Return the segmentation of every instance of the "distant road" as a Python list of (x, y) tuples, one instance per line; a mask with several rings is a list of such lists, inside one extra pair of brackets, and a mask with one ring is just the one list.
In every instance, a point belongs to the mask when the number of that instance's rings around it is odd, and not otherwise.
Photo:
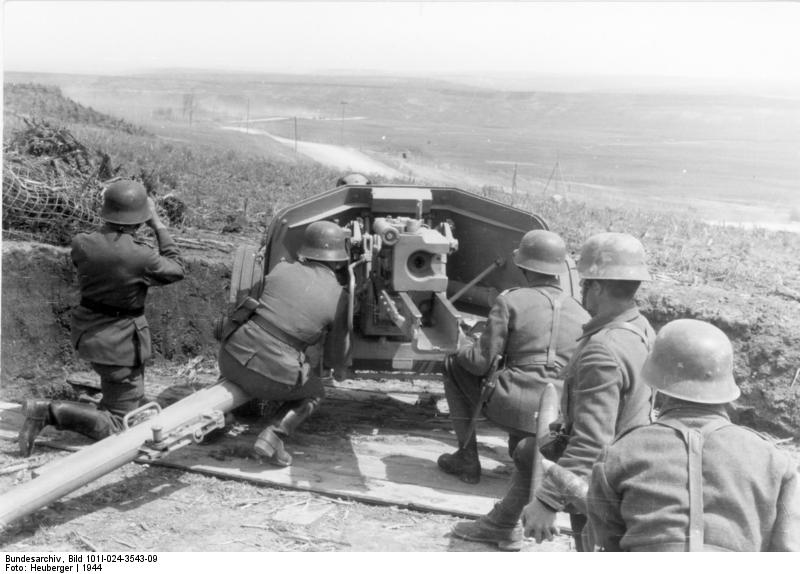
[[(405, 178), (407, 175), (355, 149), (341, 146), (303, 141), (296, 141), (297, 152), (302, 154), (320, 163), (341, 171), (350, 171), (371, 174), (378, 174), (393, 179)], [(289, 147), (294, 148), (295, 140), (276, 136), (263, 130), (234, 126), (224, 126), (223, 129), (256, 135), (266, 136)]]

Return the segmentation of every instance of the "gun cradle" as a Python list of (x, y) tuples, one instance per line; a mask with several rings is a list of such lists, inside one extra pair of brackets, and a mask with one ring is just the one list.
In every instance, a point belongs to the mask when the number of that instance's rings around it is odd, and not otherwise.
[[(417, 190), (411, 199), (416, 200), (417, 216), (390, 216), (376, 217), (372, 223), (372, 233), (363, 232), (360, 221), (351, 223), (350, 233), (366, 264), (365, 272), (350, 281), (360, 295), (360, 331), (369, 336), (400, 338), (411, 343), (411, 350), (417, 354), (447, 354), (456, 350), (459, 338), (458, 324), (461, 316), (445, 297), (449, 280), (447, 273), (447, 256), (457, 250), (458, 241), (454, 238), (447, 222), (440, 223), (436, 229), (432, 229), (430, 220), (423, 220), (423, 206), (430, 203), (430, 195)], [(379, 202), (383, 209), (396, 207), (387, 196), (381, 196)]]

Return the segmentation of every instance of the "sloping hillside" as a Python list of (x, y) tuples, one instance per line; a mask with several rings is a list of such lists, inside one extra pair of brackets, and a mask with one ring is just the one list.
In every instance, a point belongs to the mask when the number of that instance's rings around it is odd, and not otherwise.
[[(25, 145), (19, 146), (13, 140), (30, 127), (25, 120), (47, 125), (47, 133), (66, 130), (67, 138), (94, 157), (107, 157), (115, 177), (130, 177), (142, 181), (150, 193), (158, 198), (171, 193), (187, 205), (183, 225), (210, 230), (237, 229), (255, 233), (266, 225), (274, 210), (331, 186), (341, 174), (311, 162), (267, 160), (255, 150), (249, 152), (225, 146), (225, 141), (173, 139), (157, 136), (125, 121), (102, 114), (64, 97), (58, 88), (43, 85), (6, 83), (4, 97), (4, 149), (22, 152), (11, 157), (24, 165), (15, 166), (4, 160), (4, 172), (31, 172), (31, 163), (44, 164), (47, 172), (43, 177), (38, 169), (36, 182), (43, 179), (49, 188), (62, 187), (63, 170), (55, 166), (64, 158), (53, 151), (48, 149), (44, 154)], [(98, 178), (91, 170), (82, 172), (83, 180), (78, 176), (66, 178), (77, 189), (87, 189), (85, 178)], [(76, 149), (71, 148), (65, 151), (71, 155)]]
[[(743, 420), (776, 433), (800, 435), (800, 386), (797, 375), (800, 364), (800, 270), (796, 264), (800, 241), (796, 234), (714, 227), (683, 215), (621, 207), (591, 208), (581, 203), (535, 194), (513, 197), (498, 189), (487, 187), (478, 191), (543, 215), (552, 229), (563, 234), (574, 251), (588, 235), (603, 230), (628, 231), (643, 239), (658, 279), (642, 290), (642, 309), (657, 327), (680, 316), (706, 319), (723, 329), (732, 338), (737, 352), (736, 375), (744, 392), (737, 409)], [(156, 194), (176, 193), (189, 207), (180, 235), (191, 237), (199, 230), (239, 230), (223, 237), (232, 246), (242, 241), (257, 243), (264, 225), (279, 208), (331, 187), (339, 173), (311, 163), (278, 161), (224, 147), (217, 138), (203, 139), (201, 130), (192, 141), (170, 141), (141, 132), (111, 129), (102, 124), (110, 120), (97, 116), (102, 125), (69, 122), (66, 117), (47, 117), (68, 125), (78, 140), (89, 149), (102, 149), (123, 173), (145, 180)], [(15, 381), (17, 390), (34, 384), (40, 373), (55, 371), (75, 360), (62, 343), (74, 295), (69, 263), (65, 253), (5, 242), (3, 250), (3, 381)], [(213, 253), (221, 268), (209, 264), (211, 253), (195, 250), (192, 277), (172, 290), (163, 305), (155, 301), (154, 336), (159, 360), (184, 360), (200, 354), (212, 362), (217, 349), (208, 328), (224, 297), (228, 253)], [(32, 87), (37, 108), (51, 114), (74, 109), (56, 90)], [(24, 98), (16, 98), (6, 109), (6, 114), (32, 115)], [(205, 302), (184, 307), (174, 302)], [(35, 284), (37, 301), (29, 300)], [(37, 305), (38, 312), (30, 313), (30, 305)]]
[(63, 123), (76, 124), (81, 124), (104, 128), (125, 133), (142, 135), (146, 133), (144, 129), (118, 118), (98, 112), (90, 107), (84, 106), (64, 96), (59, 87), (30, 83), (16, 83), (6, 82), (4, 86), (4, 113), (7, 121), (9, 116), (33, 117), (41, 119), (55, 119)]

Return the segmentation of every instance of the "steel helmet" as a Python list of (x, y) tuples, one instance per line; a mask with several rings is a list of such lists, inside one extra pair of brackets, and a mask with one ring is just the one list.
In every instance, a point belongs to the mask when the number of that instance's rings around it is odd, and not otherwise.
[(527, 232), (520, 241), (519, 248), (513, 251), (513, 261), (518, 267), (538, 273), (550, 275), (558, 275), (565, 272), (566, 246), (561, 237), (553, 232), (539, 229)]
[(733, 378), (733, 350), (730, 340), (720, 329), (706, 322), (692, 319), (679, 319), (666, 324), (658, 333), (651, 352), (645, 362), (642, 372), (643, 380), (651, 387), (666, 395), (692, 402), (706, 404), (721, 404), (731, 402), (740, 396), (740, 391)]
[(583, 245), (577, 265), (579, 276), (583, 279), (606, 280), (647, 281), (651, 279), (646, 265), (644, 248), (640, 241), (629, 234), (612, 232), (606, 232), (591, 236)]
[(350, 185), (370, 185), (371, 183), (369, 179), (363, 175), (358, 173), (354, 173), (341, 177), (337, 181), (337, 186)]
[(120, 180), (109, 185), (103, 192), (103, 203), (100, 213), (101, 218), (110, 223), (123, 224), (142, 224), (152, 217), (145, 188), (141, 183), (131, 180)]
[(310, 224), (305, 230), (303, 243), (296, 254), (307, 259), (327, 262), (348, 261), (349, 257), (345, 242), (345, 233), (343, 229), (331, 221), (317, 221)]

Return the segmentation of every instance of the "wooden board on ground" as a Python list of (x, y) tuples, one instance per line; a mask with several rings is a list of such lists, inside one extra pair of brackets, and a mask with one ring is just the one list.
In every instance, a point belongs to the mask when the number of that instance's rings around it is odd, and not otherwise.
[[(470, 485), (439, 471), (436, 461), (441, 454), (455, 450), (457, 443), (448, 420), (438, 416), (431, 402), (414, 403), (405, 396), (396, 401), (391, 395), (352, 389), (336, 389), (321, 407), (286, 444), (294, 459), (293, 465), (286, 468), (272, 467), (252, 457), (252, 448), (256, 435), (267, 423), (265, 419), (245, 420), (231, 425), (224, 436), (209, 443), (185, 447), (152, 464), (266, 485), (303, 490), (375, 504), (390, 505), (475, 518), (486, 513), (505, 492), (513, 464), (507, 453), (506, 435), (494, 427), (481, 423), (478, 428), (479, 448), (483, 472), (480, 484)], [(0, 439), (15, 440), (22, 421), (19, 405), (0, 402)], [(76, 434), (47, 428), (36, 443), (59, 448), (85, 444), (87, 440)], [(563, 528), (569, 528), (565, 515), (558, 521)]]

